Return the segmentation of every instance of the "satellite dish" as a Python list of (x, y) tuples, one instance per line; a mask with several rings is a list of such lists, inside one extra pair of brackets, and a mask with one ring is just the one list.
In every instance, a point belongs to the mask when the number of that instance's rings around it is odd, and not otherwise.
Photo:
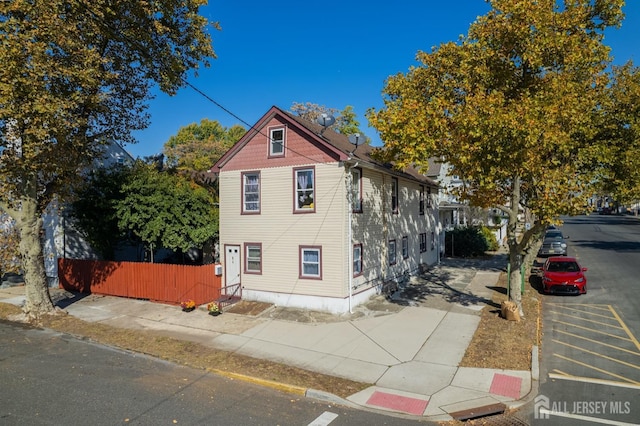
[(348, 136), (349, 141), (357, 148), (359, 144), (363, 143), (367, 140), (366, 139), (365, 135), (359, 133), (355, 133)]
[(331, 115), (326, 113), (322, 113), (317, 119), (318, 124), (319, 124), (325, 128), (325, 129), (335, 123), (335, 119), (336, 118)]

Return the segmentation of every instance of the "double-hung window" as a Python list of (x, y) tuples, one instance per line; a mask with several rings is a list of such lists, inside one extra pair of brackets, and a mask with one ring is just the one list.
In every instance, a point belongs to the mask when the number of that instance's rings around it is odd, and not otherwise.
[(262, 274), (262, 245), (259, 243), (245, 243), (245, 273), (256, 274)]
[(393, 240), (389, 240), (388, 249), (388, 256), (389, 264), (394, 266), (397, 262), (396, 239)]
[(253, 214), (260, 213), (260, 172), (247, 172), (242, 174), (243, 188), (242, 186), (243, 196), (242, 213), (248, 214)]
[(420, 215), (424, 215), (425, 211), (425, 189), (424, 185), (420, 185), (419, 190), (419, 213)]
[(362, 275), (363, 271), (362, 254), (362, 244), (353, 244), (353, 275), (354, 277)]
[(408, 236), (403, 236), (402, 241), (402, 253), (403, 259), (407, 259), (409, 256)]
[(285, 128), (271, 128), (269, 134), (270, 137), (269, 142), (269, 157), (280, 157), (285, 155)]
[(392, 213), (398, 213), (398, 179), (394, 177), (393, 177), (391, 182), (392, 186), (391, 191), (391, 209)]
[(322, 279), (322, 256), (320, 247), (308, 246), (300, 246), (299, 252), (300, 260), (300, 278), (307, 278)]
[(420, 233), (419, 238), (420, 236), (420, 252), (422, 253), (427, 251), (427, 234), (425, 233)]
[(315, 168), (300, 168), (298, 169), (294, 169), (294, 212), (315, 212)]
[(355, 213), (362, 213), (362, 170), (359, 168), (355, 168), (351, 170), (352, 176), (352, 211)]

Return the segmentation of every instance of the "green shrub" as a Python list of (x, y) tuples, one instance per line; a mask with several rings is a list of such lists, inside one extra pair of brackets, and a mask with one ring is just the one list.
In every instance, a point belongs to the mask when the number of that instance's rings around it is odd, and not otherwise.
[(481, 230), (482, 234), (485, 239), (487, 243), (489, 248), (487, 249), (490, 251), (497, 251), (499, 247), (499, 245), (496, 237), (494, 233), (490, 228), (482, 225)]
[(490, 249), (489, 244), (481, 228), (476, 225), (471, 227), (457, 227), (445, 233), (445, 254), (449, 256), (462, 257), (475, 257), (480, 256)]

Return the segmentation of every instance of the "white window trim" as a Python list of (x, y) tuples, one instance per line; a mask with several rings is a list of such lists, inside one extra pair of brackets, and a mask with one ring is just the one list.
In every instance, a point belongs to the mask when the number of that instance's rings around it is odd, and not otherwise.
[[(262, 243), (245, 243), (245, 263), (244, 272), (248, 274), (262, 274), (263, 257), (262, 254)], [(259, 262), (260, 266), (259, 270), (249, 268), (249, 263), (251, 260), (255, 261), (255, 258), (251, 258), (249, 255), (249, 248), (258, 248), (259, 252), (259, 257), (257, 261)]]
[(402, 255), (403, 259), (407, 259), (409, 256), (409, 251), (408, 236), (403, 236), (402, 241)]
[[(276, 127), (269, 129), (269, 157), (281, 157), (285, 156), (286, 148), (286, 128), (283, 126), (279, 127)], [(274, 132), (282, 131), (282, 152), (274, 152), (274, 148), (276, 139), (273, 138)]]
[(389, 249), (388, 257), (388, 261), (389, 265), (393, 265), (397, 264), (397, 246), (396, 241), (394, 238), (393, 240), (389, 240), (388, 245), (388, 251)]
[[(299, 246), (299, 274), (300, 278), (309, 279), (322, 279), (322, 248), (319, 246)], [(304, 267), (305, 263), (313, 263), (311, 262), (305, 262), (304, 257), (305, 252), (309, 251), (313, 251), (317, 252), (318, 258), (318, 263), (317, 261), (318, 269), (318, 274), (306, 274)]]
[[(316, 211), (317, 194), (316, 187), (316, 178), (315, 167), (302, 167), (293, 169), (293, 178), (294, 180), (293, 185), (294, 195), (293, 203), (294, 213), (311, 213)], [(300, 197), (309, 197), (308, 192), (310, 190), (302, 189), (298, 189), (299, 181), (299, 173), (311, 171), (311, 195), (310, 193), (311, 203), (306, 207), (299, 207)], [(305, 182), (308, 186), (309, 182)]]
[(427, 250), (427, 236), (426, 232), (419, 234), (420, 242), (420, 253), (425, 253)]
[[(353, 272), (352, 270), (354, 278), (363, 274), (363, 245), (362, 243), (358, 243), (353, 245)], [(359, 264), (359, 270), (356, 270), (356, 262), (360, 263)], [(356, 256), (356, 250), (358, 250), (360, 256)]]
[[(260, 172), (242, 172), (242, 214), (259, 214), (261, 211), (261, 176)], [(257, 182), (258, 189), (257, 190), (258, 199), (257, 202), (257, 210), (247, 210), (247, 198), (246, 200), (247, 190), (246, 192), (247, 185), (246, 178), (249, 176), (257, 176), (258, 181)]]
[[(391, 184), (392, 185), (391, 192), (391, 212), (396, 215), (399, 211), (399, 183), (398, 178), (394, 177), (392, 177)], [(395, 203), (394, 201), (395, 198)]]

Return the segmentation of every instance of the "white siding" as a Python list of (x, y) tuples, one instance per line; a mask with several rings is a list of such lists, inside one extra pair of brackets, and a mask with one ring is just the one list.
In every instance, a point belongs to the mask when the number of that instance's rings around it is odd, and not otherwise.
[[(362, 213), (352, 213), (352, 241), (348, 240), (348, 226), (349, 210), (347, 193), (346, 166), (335, 163), (309, 164), (315, 169), (316, 196), (315, 213), (293, 214), (293, 167), (266, 168), (260, 170), (260, 214), (241, 214), (242, 192), (241, 187), (242, 171), (223, 171), (220, 175), (220, 247), (231, 244), (241, 246), (243, 298), (267, 301), (281, 305), (342, 312), (364, 301), (378, 290), (383, 281), (393, 279), (407, 273), (416, 273), (421, 265), (431, 265), (437, 262), (437, 244), (431, 249), (431, 233), (437, 234), (437, 224), (434, 218), (434, 210), (425, 207), (425, 215), (419, 215), (419, 183), (399, 178), (399, 214), (391, 214), (391, 176), (383, 172), (369, 169), (362, 169)], [(322, 247), (322, 279), (304, 279), (299, 276), (299, 245)], [(262, 248), (262, 274), (244, 273), (245, 252), (245, 243), (259, 243)], [(351, 279), (351, 252), (353, 245), (361, 243), (363, 248), (363, 275)], [(397, 239), (397, 263), (389, 266), (387, 244), (390, 239)], [(419, 233), (427, 233), (429, 242), (426, 253), (419, 253)], [(407, 259), (402, 258), (402, 237), (406, 235), (409, 241), (409, 255)]]
[[(348, 295), (348, 288), (344, 278), (344, 265), (348, 255), (345, 250), (346, 244), (346, 196), (344, 182), (344, 168), (335, 163), (308, 165), (315, 168), (315, 213), (293, 214), (293, 170), (289, 167), (262, 169), (260, 173), (260, 184), (261, 214), (241, 215), (241, 171), (222, 172), (220, 176), (220, 244), (240, 244), (243, 250), (246, 242), (260, 243), (262, 247), (262, 274), (244, 274), (245, 253), (241, 253), (243, 288), (247, 290), (344, 298)], [(303, 279), (299, 277), (299, 245), (310, 246), (320, 246), (322, 250), (322, 279)]]
[[(433, 209), (425, 206), (425, 215), (419, 215), (419, 203), (420, 185), (413, 181), (398, 178), (398, 214), (391, 213), (391, 196), (392, 176), (376, 171), (365, 169), (363, 173), (363, 212), (353, 214), (354, 243), (363, 243), (363, 275), (354, 279), (355, 291), (361, 291), (373, 285), (378, 285), (382, 281), (394, 279), (406, 273), (416, 273), (420, 265), (434, 265), (438, 259), (438, 226)], [(390, 265), (388, 259), (388, 243), (394, 238), (396, 242), (396, 265)], [(406, 260), (402, 255), (402, 236), (408, 236), (409, 255)], [(420, 233), (427, 233), (427, 251), (420, 254)], [(432, 247), (432, 233), (436, 240)], [(425, 198), (428, 191), (425, 185)]]

